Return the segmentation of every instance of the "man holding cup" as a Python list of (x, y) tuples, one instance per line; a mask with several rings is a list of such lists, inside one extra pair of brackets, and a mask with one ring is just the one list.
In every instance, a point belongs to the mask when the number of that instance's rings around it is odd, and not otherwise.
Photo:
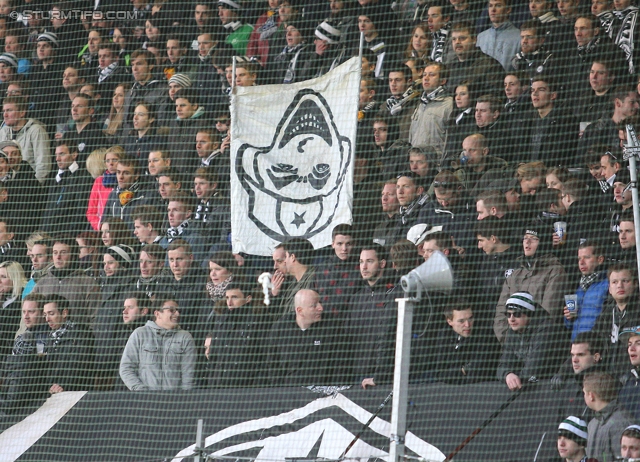
[(579, 284), (575, 294), (565, 295), (564, 319), (565, 327), (572, 331), (571, 340), (573, 341), (580, 332), (588, 332), (592, 330), (606, 300), (608, 295), (609, 284), (606, 271), (602, 267), (605, 257), (602, 247), (597, 242), (587, 240), (578, 247), (578, 268), (581, 276)]

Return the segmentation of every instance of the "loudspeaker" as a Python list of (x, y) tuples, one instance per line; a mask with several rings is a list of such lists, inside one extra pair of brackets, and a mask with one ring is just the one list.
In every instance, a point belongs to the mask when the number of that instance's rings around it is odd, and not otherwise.
[(407, 295), (417, 292), (416, 298), (420, 298), (421, 294), (421, 290), (430, 291), (437, 291), (447, 293), (451, 293), (453, 286), (453, 271), (450, 263), (444, 254), (439, 251), (435, 251), (428, 260), (401, 278), (401, 286)]

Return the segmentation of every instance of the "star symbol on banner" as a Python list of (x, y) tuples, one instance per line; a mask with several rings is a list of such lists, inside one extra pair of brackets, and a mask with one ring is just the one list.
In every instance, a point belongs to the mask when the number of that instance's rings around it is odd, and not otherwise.
[(304, 216), (306, 213), (306, 211), (301, 214), (294, 212), (295, 217), (291, 224), (295, 225), (298, 230), (300, 226), (300, 225), (306, 223), (305, 219), (304, 221)]

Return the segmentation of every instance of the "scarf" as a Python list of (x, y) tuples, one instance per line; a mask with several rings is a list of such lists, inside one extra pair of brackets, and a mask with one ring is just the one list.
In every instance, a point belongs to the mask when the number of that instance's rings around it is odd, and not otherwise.
[(598, 35), (588, 43), (584, 46), (578, 46), (578, 55), (582, 58), (584, 58), (592, 54), (599, 44), (602, 37)]
[[(194, 216), (194, 221), (200, 221), (204, 223), (209, 222), (209, 216), (211, 213), (211, 209), (213, 208), (211, 203), (211, 199), (210, 199), (205, 202), (200, 202), (197, 206)], [(211, 198), (218, 197), (218, 192), (214, 192)]]
[(206, 287), (208, 294), (212, 301), (216, 302), (216, 301), (224, 299), (226, 295), (226, 290), (227, 286), (231, 283), (233, 279), (233, 275), (230, 275), (226, 280), (219, 284), (215, 284), (211, 281), (207, 282)]
[(190, 221), (188, 218), (176, 227), (169, 227), (166, 232), (168, 243), (171, 243), (175, 239), (179, 237), (183, 234), (185, 229), (189, 228)]
[(5, 182), (10, 181), (14, 179), (16, 175), (16, 171), (10, 168), (6, 175), (0, 177), (0, 182)]
[(74, 324), (70, 321), (66, 321), (61, 327), (54, 331), (49, 334), (49, 337), (54, 341), (46, 345), (46, 349), (47, 351), (51, 350), (55, 350), (58, 344), (64, 335), (65, 335), (69, 328), (73, 328)]
[(162, 277), (162, 273), (158, 273), (157, 275), (147, 278), (139, 277), (136, 282), (136, 289), (143, 292), (150, 298), (152, 298), (156, 292), (155, 289), (160, 284)]
[(271, 10), (267, 12), (267, 19), (263, 25), (258, 28), (258, 32), (260, 36), (259, 40), (268, 40), (278, 29), (277, 19), (278, 17), (275, 10)]
[[(282, 61), (289, 60), (283, 81), (283, 83), (291, 83), (294, 81), (296, 74), (296, 68), (299, 56), (306, 45), (305, 43), (301, 43), (293, 47), (285, 47), (278, 57), (274, 58), (278, 61)], [(294, 54), (293, 58), (289, 59), (290, 54)]]
[(448, 23), (445, 27), (436, 32), (432, 33), (433, 40), (432, 45), (432, 49), (430, 55), (431, 61), (438, 62), (443, 62), (444, 52), (448, 38), (450, 30), (450, 26)]
[(366, 114), (376, 109), (377, 105), (376, 101), (371, 101), (361, 110), (358, 111), (358, 116), (357, 118), (359, 122), (365, 119), (366, 118)]
[(421, 94), (423, 95), (419, 98), (423, 104), (429, 104), (430, 102), (435, 100), (443, 96), (445, 92), (444, 86), (440, 86), (428, 94), (427, 95), (426, 91)]
[(100, 69), (99, 72), (98, 79), (98, 83), (102, 83), (105, 80), (111, 76), (118, 67), (118, 61), (115, 61), (104, 69)]
[(116, 173), (110, 173), (107, 171), (105, 171), (102, 177), (102, 183), (104, 187), (112, 188), (116, 186), (117, 184), (117, 180)]
[(606, 11), (597, 16), (601, 24), (601, 29), (605, 35), (609, 36), (609, 39), (614, 40), (615, 26), (616, 17), (612, 11)]
[(6, 244), (0, 246), (0, 252), (3, 256), (4, 255), (11, 249), (12, 249), (12, 244), (11, 242), (7, 242)]
[(79, 166), (77, 162), (73, 162), (68, 168), (69, 169), (59, 169), (57, 174), (55, 178), (57, 183), (60, 183), (65, 176), (75, 173), (79, 168)]
[(410, 216), (415, 209), (421, 207), (425, 203), (429, 201), (429, 196), (426, 194), (424, 194), (415, 199), (412, 203), (405, 207), (401, 206), (399, 209), (399, 214), (402, 224), (406, 226), (408, 217)]
[(635, 74), (635, 66), (633, 61), (634, 49), (634, 38), (639, 9), (634, 6), (631, 6), (621, 11), (611, 11), (619, 23), (618, 32), (615, 38), (614, 42), (625, 54), (629, 67), (629, 74)]
[(579, 285), (582, 290), (586, 292), (591, 285), (596, 282), (597, 278), (598, 280), (599, 273), (596, 272), (589, 275), (582, 276), (580, 279)]
[(209, 167), (211, 163), (215, 159), (220, 156), (221, 152), (220, 149), (218, 149), (214, 151), (205, 159), (201, 159), (201, 166), (205, 167)]
[(470, 115), (472, 110), (475, 108), (473, 107), (469, 107), (463, 111), (456, 117), (455, 121), (456, 125), (458, 125), (465, 115)]

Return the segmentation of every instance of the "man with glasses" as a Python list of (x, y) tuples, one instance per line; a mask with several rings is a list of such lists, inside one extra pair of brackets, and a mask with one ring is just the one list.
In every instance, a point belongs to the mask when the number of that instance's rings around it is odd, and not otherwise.
[[(159, 297), (154, 313), (155, 319), (147, 321), (145, 325), (136, 329), (131, 335), (124, 350), (120, 365), (120, 376), (127, 387), (132, 391), (165, 390), (188, 390), (193, 389), (196, 365), (196, 350), (194, 341), (190, 333), (182, 329), (179, 325), (180, 313), (178, 303), (170, 298)], [(153, 348), (148, 347), (153, 344)]]
[(509, 328), (506, 334), (497, 372), (497, 379), (504, 382), (511, 391), (519, 390), (527, 383), (537, 382), (538, 380), (550, 377), (559, 364), (558, 352), (563, 350), (560, 345), (562, 337), (558, 332), (551, 318), (547, 316), (544, 310), (536, 310), (536, 302), (531, 294), (525, 291), (512, 293), (506, 302), (503, 314), (508, 322)]
[(568, 293), (568, 288), (565, 270), (559, 260), (552, 253), (552, 230), (538, 223), (529, 225), (524, 231), (522, 242), (523, 254), (517, 259), (521, 266), (512, 273), (505, 281), (496, 309), (493, 327), (496, 335), (500, 341), (504, 341), (509, 326), (504, 315), (510, 294), (517, 292), (526, 291), (532, 295), (540, 308), (552, 317), (556, 322), (560, 321), (564, 304), (564, 295)]

